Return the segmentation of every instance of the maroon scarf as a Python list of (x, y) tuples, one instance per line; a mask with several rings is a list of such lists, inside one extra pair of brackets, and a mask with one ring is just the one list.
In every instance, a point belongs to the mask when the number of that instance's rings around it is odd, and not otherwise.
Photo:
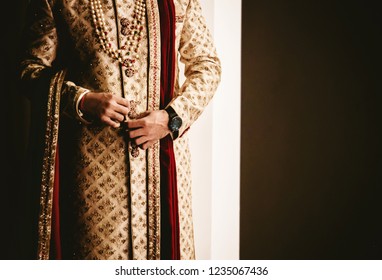
[[(161, 259), (180, 260), (179, 225), (178, 202), (177, 188), (176, 167), (172, 137), (170, 135), (160, 140), (161, 185), (160, 183), (161, 191)], [(173, 0), (158, 0), (160, 16), (161, 42), (161, 92), (160, 109), (165, 108), (173, 98), (174, 90), (175, 68), (175, 9)]]
[[(161, 177), (160, 181), (161, 211), (161, 259), (180, 260), (180, 242), (177, 186), (176, 165), (174, 153), (173, 142), (170, 135), (160, 140), (160, 167)], [(175, 8), (173, 0), (158, 0), (158, 4), (160, 16), (161, 42), (161, 76), (160, 99), (160, 109), (164, 109), (167, 105), (172, 100), (174, 92), (175, 68)], [(56, 172), (53, 199), (53, 216), (51, 252), (52, 254), (51, 258), (61, 259), (60, 227), (59, 208), (59, 155), (57, 149), (56, 164)]]

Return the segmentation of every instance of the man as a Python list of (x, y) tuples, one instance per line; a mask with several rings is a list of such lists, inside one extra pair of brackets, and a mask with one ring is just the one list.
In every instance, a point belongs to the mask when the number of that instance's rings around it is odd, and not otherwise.
[[(40, 185), (39, 199), (37, 256), (41, 259), (195, 259), (192, 220), (190, 162), (187, 131), (210, 101), (220, 81), (220, 64), (198, 0), (32, 0), (29, 7), (21, 69), (23, 92), (30, 98), (32, 107), (31, 142), (34, 168), (29, 182)], [(185, 66), (185, 82), (179, 86), (178, 58)]]

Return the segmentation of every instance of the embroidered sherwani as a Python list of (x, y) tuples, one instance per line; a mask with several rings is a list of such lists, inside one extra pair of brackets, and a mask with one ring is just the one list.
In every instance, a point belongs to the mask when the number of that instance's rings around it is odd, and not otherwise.
[[(119, 63), (102, 51), (93, 26), (89, 0), (32, 0), (27, 28), (26, 51), (22, 61), (22, 81), (27, 84), (42, 80), (49, 71), (50, 83), (45, 134), (42, 176), (40, 203), (38, 256), (42, 259), (49, 258), (52, 227), (53, 182), (58, 170), (54, 168), (58, 147), (60, 152), (60, 191), (61, 239), (65, 258), (86, 259), (160, 259), (160, 196), (159, 141), (146, 151), (137, 148), (128, 140), (124, 131), (96, 123), (86, 123), (77, 113), (78, 98), (87, 90), (98, 92), (107, 92), (124, 97), (130, 101), (131, 111), (130, 118), (134, 118), (142, 112), (159, 109), (161, 43), (158, 4), (156, 0), (146, 0), (146, 15), (136, 72), (133, 77), (128, 77)], [(220, 64), (209, 32), (206, 26), (198, 0), (175, 0), (176, 34), (175, 47), (179, 61), (185, 64), (185, 82), (180, 85), (178, 66), (175, 78), (174, 97), (170, 104), (183, 121), (179, 133), (180, 137), (174, 140), (179, 205), (180, 251), (181, 259), (195, 259), (192, 217), (190, 157), (187, 131), (210, 101), (220, 81)], [(123, 0), (102, 0), (107, 31), (113, 45), (119, 48), (126, 39), (121, 32), (120, 18), (132, 18), (135, 1)]]

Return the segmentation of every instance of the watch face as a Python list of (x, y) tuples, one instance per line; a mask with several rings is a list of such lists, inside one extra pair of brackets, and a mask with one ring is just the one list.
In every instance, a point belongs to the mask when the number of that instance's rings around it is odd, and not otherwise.
[(179, 130), (182, 124), (182, 119), (178, 116), (174, 116), (176, 117), (172, 118), (169, 124), (169, 127), (172, 133), (173, 132)]

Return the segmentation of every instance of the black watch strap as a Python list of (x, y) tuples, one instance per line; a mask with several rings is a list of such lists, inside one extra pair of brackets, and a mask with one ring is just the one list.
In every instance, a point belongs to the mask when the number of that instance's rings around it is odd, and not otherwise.
[(166, 109), (165, 107), (165, 111), (169, 114), (169, 118), (170, 120), (174, 118), (176, 116), (178, 116), (174, 109), (170, 106), (169, 105)]
[(173, 137), (172, 137), (174, 141), (179, 135), (179, 130), (182, 124), (182, 120), (171, 106), (168, 107), (164, 110), (168, 113), (169, 117), (169, 121), (168, 126), (171, 132)]

